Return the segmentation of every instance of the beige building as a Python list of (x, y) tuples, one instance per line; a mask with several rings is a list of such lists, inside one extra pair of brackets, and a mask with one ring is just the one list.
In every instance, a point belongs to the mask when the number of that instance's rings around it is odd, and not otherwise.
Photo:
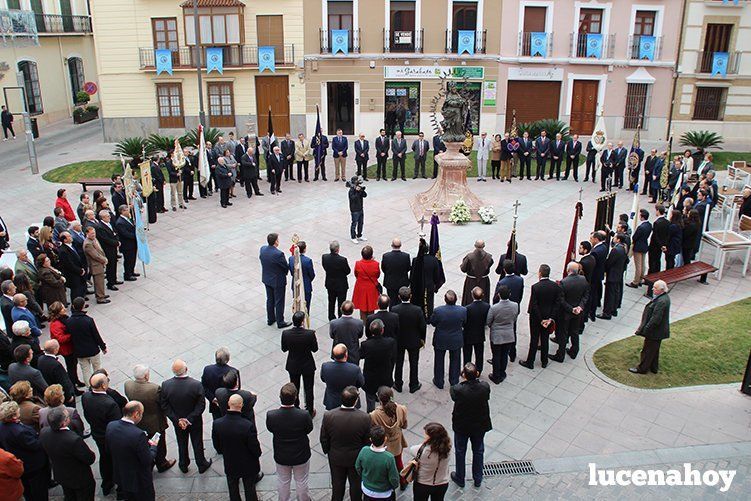
[[(71, 117), (75, 104), (75, 94), (83, 89), (86, 82), (97, 82), (97, 69), (87, 0), (0, 0), (0, 18), (4, 27), (0, 47), (0, 84), (5, 88), (17, 86), (16, 72), (22, 72), (29, 113), (41, 125)], [(14, 113), (21, 113), (20, 106), (13, 98), (21, 95), (7, 88), (9, 110)], [(38, 34), (38, 44), (34, 43), (34, 35), (29, 36), (29, 27)], [(91, 96), (91, 103), (98, 102), (98, 93)], [(17, 125), (16, 134), (22, 133)]]
[[(721, 1), (686, 0), (681, 54), (673, 114), (673, 127), (677, 137), (687, 130), (708, 130), (718, 132), (728, 141), (744, 142), (747, 147), (748, 133), (746, 129), (751, 121), (751, 57), (745, 53), (751, 51), (751, 4), (743, 0), (736, 5), (731, 1), (726, 4)], [(717, 52), (729, 54), (726, 75), (712, 74), (713, 61)]]
[[(110, 0), (92, 2), (92, 15), (102, 95), (103, 126), (106, 141), (158, 132), (177, 135), (198, 124), (199, 103), (196, 67), (202, 66), (202, 89), (205, 113), (210, 126), (245, 134), (249, 126), (262, 134), (266, 133), (268, 108), (272, 108), (274, 129), (277, 134), (305, 129), (304, 90), (302, 71), (303, 0), (278, 0), (274, 2), (241, 2), (237, 0), (199, 0), (199, 37), (195, 36), (192, 0)], [(223, 73), (213, 71), (207, 75), (205, 67), (206, 48), (220, 48), (223, 56)], [(258, 70), (258, 46), (274, 46), (275, 72)], [(172, 57), (172, 74), (156, 72), (155, 49), (170, 49)], [(196, 52), (196, 37), (200, 51)]]

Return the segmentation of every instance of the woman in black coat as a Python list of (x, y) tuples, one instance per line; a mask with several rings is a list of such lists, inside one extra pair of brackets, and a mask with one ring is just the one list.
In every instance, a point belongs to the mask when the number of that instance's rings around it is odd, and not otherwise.
[(684, 221), (682, 237), (682, 250), (683, 264), (686, 265), (691, 263), (694, 259), (698, 249), (698, 243), (700, 239), (700, 232), (701, 222), (699, 212), (695, 209), (691, 209), (688, 216)]
[(671, 211), (669, 230), (669, 236), (666, 257), (666, 269), (671, 269), (675, 267), (676, 257), (682, 253), (682, 227), (683, 225), (682, 216), (680, 212), (676, 210)]

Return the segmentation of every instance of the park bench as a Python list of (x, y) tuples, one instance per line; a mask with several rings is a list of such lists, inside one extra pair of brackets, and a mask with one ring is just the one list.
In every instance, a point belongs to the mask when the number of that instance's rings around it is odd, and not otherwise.
[(653, 286), (656, 281), (663, 280), (669, 286), (682, 281), (700, 277), (699, 283), (706, 283), (707, 274), (717, 271), (717, 268), (707, 263), (700, 261), (695, 261), (690, 264), (646, 275), (643, 281), (649, 286), (644, 296), (652, 297), (653, 293)]
[(112, 185), (112, 180), (108, 178), (85, 178), (87, 179), (82, 179), (77, 182), (82, 186), (84, 192), (87, 191), (87, 186), (93, 186), (108, 187)]

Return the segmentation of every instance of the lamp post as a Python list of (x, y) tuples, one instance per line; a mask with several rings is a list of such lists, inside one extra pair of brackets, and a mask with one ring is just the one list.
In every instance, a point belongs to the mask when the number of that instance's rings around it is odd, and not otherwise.
[(196, 55), (195, 59), (197, 62), (196, 66), (199, 103), (199, 121), (205, 130), (208, 125), (206, 119), (206, 115), (204, 109), (204, 105), (202, 83), (202, 62), (203, 56), (200, 45), (200, 28), (198, 14), (198, 0), (193, 0), (193, 13), (195, 44)]
[(18, 71), (16, 75), (17, 77), (17, 83), (22, 92), (22, 100), (23, 108), (22, 115), (24, 126), (25, 135), (29, 158), (30, 167), (32, 174), (39, 174), (39, 168), (32, 128), (32, 124), (29, 109), (26, 92), (24, 76), (22, 71)]

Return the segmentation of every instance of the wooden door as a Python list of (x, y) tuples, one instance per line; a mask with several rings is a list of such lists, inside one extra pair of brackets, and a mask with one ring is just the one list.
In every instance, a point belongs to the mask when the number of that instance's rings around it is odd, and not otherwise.
[(582, 135), (588, 135), (592, 133), (594, 129), (597, 107), (597, 98), (599, 85), (599, 81), (595, 80), (574, 80), (572, 94), (572, 99), (570, 125), (571, 134), (576, 133)]
[(285, 61), (284, 56), (284, 40), (283, 15), (256, 15), (257, 29), (257, 38), (258, 46), (275, 46), (275, 53), (276, 65), (281, 64)]
[(257, 112), (258, 134), (260, 136), (266, 135), (268, 131), (268, 115), (269, 107), (271, 107), (273, 126), (275, 135), (281, 137), (290, 130), (289, 103), (289, 89), (287, 76), (255, 76)]
[(559, 115), (560, 94), (561, 82), (531, 81), (509, 81), (508, 84), (506, 110), (507, 108), (505, 130), (508, 131), (512, 122), (513, 110), (516, 110), (517, 123), (526, 123), (544, 119), (558, 119)]

